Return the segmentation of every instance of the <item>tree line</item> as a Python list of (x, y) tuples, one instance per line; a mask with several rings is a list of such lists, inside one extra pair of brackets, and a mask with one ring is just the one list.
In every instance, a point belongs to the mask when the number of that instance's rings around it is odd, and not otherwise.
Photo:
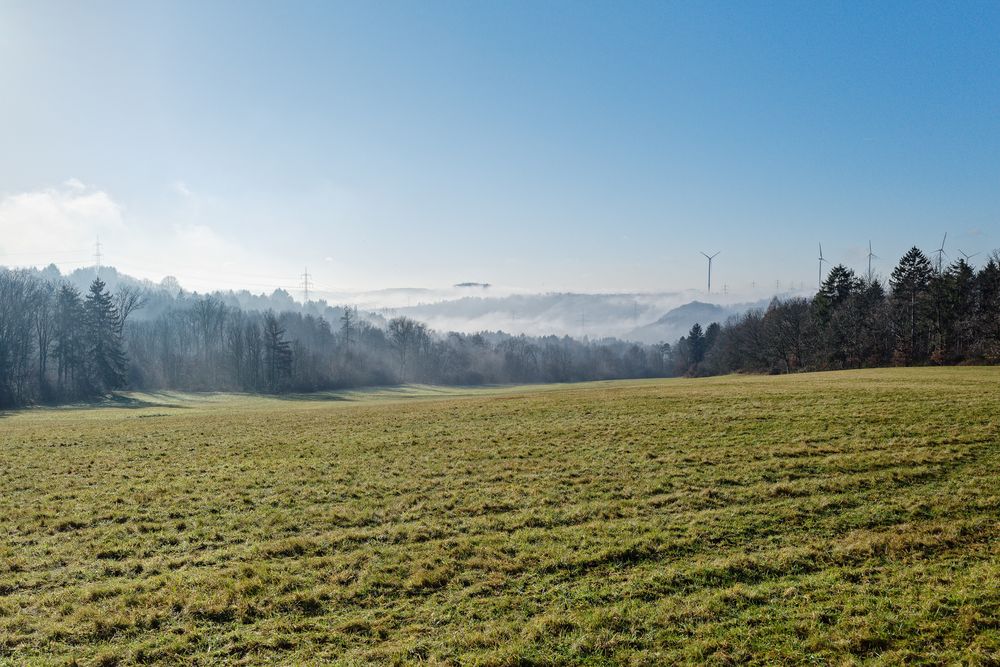
[[(351, 387), (415, 383), (466, 385), (573, 381), (663, 376), (668, 372), (664, 346), (639, 345), (612, 339), (592, 341), (553, 336), (537, 337), (491, 332), (472, 334), (438, 333), (409, 317), (370, 321), (355, 309), (342, 308), (336, 321), (312, 313), (245, 310), (214, 295), (167, 296), (120, 283), (114, 293), (97, 277), (84, 294), (72, 285), (47, 279), (33, 271), (0, 270), (0, 408), (91, 399), (119, 389), (269, 392), (304, 392)], [(135, 317), (154, 301), (154, 316)]]
[[(0, 408), (94, 398), (119, 389), (269, 392), (284, 393), (413, 382), (460, 385), (553, 382), (734, 373), (775, 373), (884, 366), (1000, 362), (1000, 254), (995, 252), (977, 272), (965, 259), (937, 268), (923, 252), (914, 247), (902, 257), (886, 283), (871, 276), (860, 277), (844, 265), (833, 266), (814, 298), (775, 299), (768, 308), (751, 310), (726, 322), (694, 327), (675, 344), (641, 345), (613, 339), (593, 341), (553, 336), (515, 336), (501, 332), (439, 333), (408, 317), (381, 320), (348, 307), (322, 311), (336, 318), (301, 311), (247, 310), (216, 295), (164, 294), (121, 282), (113, 293), (99, 277), (84, 291), (36, 272), (0, 269)], [(152, 303), (150, 317), (135, 317)]]
[(775, 299), (766, 310), (752, 310), (721, 324), (697, 325), (667, 351), (669, 374), (695, 376), (738, 372), (767, 373), (931, 364), (1000, 363), (1000, 253), (994, 252), (977, 272), (964, 258), (946, 266), (936, 267), (922, 251), (914, 246), (900, 260), (886, 283), (872, 276), (860, 277), (844, 265), (833, 266), (814, 298)]
[(70, 285), (55, 286), (26, 272), (4, 271), (0, 273), (0, 407), (21, 405), (38, 400), (50, 400), (100, 394), (126, 385), (128, 371), (128, 361), (124, 346), (125, 327), (129, 316), (141, 303), (139, 292), (126, 288), (112, 296), (102, 282), (96, 279), (85, 296)]

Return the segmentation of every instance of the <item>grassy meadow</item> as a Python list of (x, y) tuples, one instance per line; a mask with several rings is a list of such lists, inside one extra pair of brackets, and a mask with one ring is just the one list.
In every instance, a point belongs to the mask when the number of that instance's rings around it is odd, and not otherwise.
[(487, 390), (416, 388), (273, 399), (226, 395), (130, 395), (100, 406), (25, 410), (0, 417), (0, 665), (232, 664), (651, 665), (683, 663), (1000, 664), (1000, 367), (880, 370), (788, 376), (621, 382)]

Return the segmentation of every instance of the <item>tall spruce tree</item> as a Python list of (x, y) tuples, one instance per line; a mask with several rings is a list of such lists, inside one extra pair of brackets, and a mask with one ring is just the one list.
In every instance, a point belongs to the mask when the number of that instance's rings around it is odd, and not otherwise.
[(290, 343), (284, 338), (285, 330), (271, 311), (265, 314), (263, 332), (265, 366), (267, 386), (270, 391), (277, 391), (283, 388), (292, 371), (292, 351)]
[(954, 361), (965, 357), (975, 340), (975, 316), (977, 296), (975, 272), (965, 259), (958, 259), (945, 273), (941, 278), (942, 288), (939, 292), (938, 299), (940, 348), (942, 355), (942, 361)]
[(83, 304), (80, 293), (75, 287), (65, 284), (60, 287), (56, 297), (54, 321), (55, 329), (53, 334), (57, 384), (59, 394), (65, 397), (77, 395), (85, 389), (85, 336), (81, 324), (85, 320)]
[(700, 323), (695, 323), (691, 328), (688, 335), (688, 344), (690, 347), (690, 360), (692, 365), (695, 366), (703, 361), (706, 349), (706, 340)]
[(124, 387), (127, 375), (127, 359), (123, 349), (118, 311), (104, 282), (96, 277), (90, 287), (84, 303), (84, 311), (86, 326), (86, 356), (88, 364), (88, 378), (93, 388), (98, 391), (108, 391)]
[(977, 343), (978, 353), (992, 363), (1000, 362), (1000, 254), (994, 253), (980, 270), (976, 278), (977, 287), (976, 320), (977, 335), (979, 339)]
[(845, 301), (853, 294), (860, 290), (862, 283), (856, 276), (853, 270), (848, 268), (841, 263), (832, 268), (821, 288), (818, 295), (828, 300), (831, 306), (836, 307)]
[(340, 319), (341, 324), (340, 331), (341, 343), (343, 348), (345, 360), (350, 361), (351, 353), (351, 345), (354, 338), (354, 332), (356, 328), (357, 313), (357, 309), (345, 305), (343, 313)]
[(927, 313), (927, 296), (934, 271), (931, 262), (921, 250), (914, 246), (902, 257), (890, 276), (890, 282), (899, 331), (896, 358), (897, 363), (912, 363), (923, 359), (926, 346), (925, 336)]

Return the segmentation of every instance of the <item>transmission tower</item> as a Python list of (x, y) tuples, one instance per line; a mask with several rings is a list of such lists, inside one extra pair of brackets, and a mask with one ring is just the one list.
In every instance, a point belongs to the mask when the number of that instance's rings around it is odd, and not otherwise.
[(101, 249), (102, 245), (99, 239), (99, 236), (96, 237), (94, 258), (95, 260), (95, 274), (99, 276), (100, 271), (101, 267), (101, 260), (102, 256)]
[(303, 280), (302, 285), (303, 285), (304, 303), (308, 303), (309, 301), (310, 275), (306, 266), (302, 275)]

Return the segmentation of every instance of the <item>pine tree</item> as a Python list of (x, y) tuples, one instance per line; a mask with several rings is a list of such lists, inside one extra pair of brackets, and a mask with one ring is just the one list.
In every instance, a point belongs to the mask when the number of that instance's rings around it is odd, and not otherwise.
[(975, 339), (976, 291), (976, 273), (964, 259), (960, 259), (949, 268), (943, 277), (938, 306), (940, 327), (940, 347), (948, 361), (965, 358), (973, 344)]
[(85, 362), (85, 348), (84, 331), (81, 326), (85, 319), (83, 304), (80, 293), (75, 287), (67, 284), (60, 287), (56, 297), (55, 313), (54, 352), (57, 368), (57, 383), (60, 393), (64, 395), (78, 394), (84, 390), (85, 376), (84, 370)]
[(85, 299), (84, 308), (86, 327), (86, 357), (88, 365), (88, 378), (93, 389), (100, 391), (107, 391), (124, 387), (127, 375), (127, 359), (123, 349), (118, 313), (111, 296), (105, 289), (105, 283), (99, 278), (95, 278)]
[(918, 332), (924, 329), (926, 314), (926, 298), (934, 271), (930, 261), (917, 247), (912, 247), (900, 260), (890, 277), (890, 284), (897, 314), (897, 324), (908, 334), (898, 337), (900, 343), (896, 351), (896, 362), (911, 363), (921, 357), (923, 347), (917, 337)]
[(281, 327), (273, 312), (268, 312), (265, 316), (263, 335), (266, 379), (269, 391), (277, 391), (283, 387), (292, 370), (292, 351), (290, 343), (284, 339), (285, 329)]
[(696, 366), (703, 361), (706, 349), (706, 340), (700, 323), (695, 323), (690, 330), (688, 336), (688, 344), (690, 347), (690, 359), (692, 366)]
[(345, 360), (349, 361), (351, 353), (351, 344), (354, 336), (355, 322), (357, 318), (357, 310), (349, 306), (345, 306), (344, 311), (340, 319), (341, 323), (340, 333), (344, 351)]
[(824, 297), (832, 307), (836, 307), (845, 301), (853, 294), (861, 290), (862, 282), (855, 275), (854, 271), (839, 263), (832, 268), (827, 278), (822, 285), (818, 296)]
[(1000, 257), (995, 253), (980, 270), (976, 278), (977, 291), (976, 308), (976, 324), (979, 352), (987, 360), (994, 363), (1000, 361)]

